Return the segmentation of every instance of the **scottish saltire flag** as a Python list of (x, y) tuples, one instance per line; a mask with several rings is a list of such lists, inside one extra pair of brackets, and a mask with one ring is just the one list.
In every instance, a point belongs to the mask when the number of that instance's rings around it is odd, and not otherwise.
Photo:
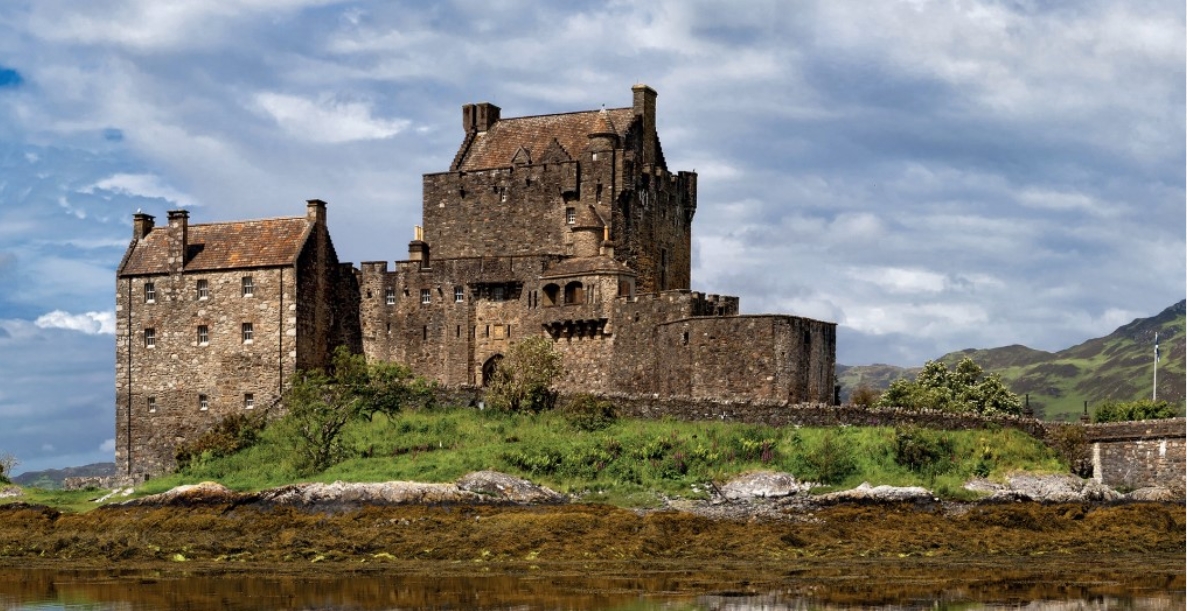
[(1155, 340), (1154, 353), (1156, 365), (1159, 361), (1159, 352), (1158, 335), (1156, 332)]

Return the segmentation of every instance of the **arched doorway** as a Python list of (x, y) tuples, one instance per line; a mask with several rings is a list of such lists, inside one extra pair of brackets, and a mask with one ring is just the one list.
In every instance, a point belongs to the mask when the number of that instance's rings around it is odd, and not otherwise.
[(482, 387), (488, 387), (493, 379), (500, 363), (503, 358), (502, 354), (497, 354), (490, 357), (482, 366)]

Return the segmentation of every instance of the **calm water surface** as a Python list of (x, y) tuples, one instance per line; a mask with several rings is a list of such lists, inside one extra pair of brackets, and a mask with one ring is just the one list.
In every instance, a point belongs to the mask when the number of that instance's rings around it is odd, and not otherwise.
[(649, 610), (773, 611), (821, 609), (888, 609), (1181, 610), (1185, 607), (1183, 558), (1152, 558), (962, 561), (858, 561), (756, 566), (735, 565), (712, 568), (685, 565), (532, 567), (484, 569), (456, 565), (425, 566), (353, 572), (300, 573), (286, 567), (279, 572), (260, 569), (228, 571), (221, 569), (188, 570), (28, 568), (0, 568), (0, 609), (153, 611), (160, 610), (384, 609)]

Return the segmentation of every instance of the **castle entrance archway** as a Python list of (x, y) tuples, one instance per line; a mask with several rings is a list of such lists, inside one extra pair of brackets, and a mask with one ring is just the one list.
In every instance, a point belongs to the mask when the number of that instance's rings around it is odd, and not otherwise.
[(490, 357), (482, 366), (482, 387), (488, 387), (493, 379), (499, 365), (503, 358), (502, 354), (497, 354)]

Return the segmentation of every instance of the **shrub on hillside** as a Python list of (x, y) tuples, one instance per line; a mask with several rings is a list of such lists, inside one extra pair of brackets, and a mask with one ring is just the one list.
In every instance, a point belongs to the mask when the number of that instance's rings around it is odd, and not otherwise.
[(214, 427), (192, 440), (181, 443), (176, 447), (174, 455), (178, 470), (184, 470), (198, 460), (225, 457), (251, 446), (257, 441), (265, 425), (265, 416), (261, 413), (234, 413), (220, 420)]
[(604, 429), (613, 424), (617, 419), (617, 411), (613, 403), (590, 394), (584, 393), (579, 393), (562, 401), (559, 409), (570, 425), (579, 430), (590, 432)]
[(797, 435), (792, 441), (799, 451), (796, 463), (795, 471), (798, 479), (826, 484), (838, 484), (857, 471), (858, 466), (851, 447), (843, 441), (835, 431), (829, 430), (814, 443), (804, 444)]
[(10, 478), (12, 469), (13, 469), (20, 464), (17, 458), (11, 454), (6, 452), (0, 452), (0, 484), (10, 484), (11, 482)]
[(895, 428), (894, 452), (895, 462), (899, 465), (919, 474), (933, 479), (937, 475), (945, 473), (955, 465), (955, 445), (951, 437), (945, 432), (909, 426)]
[(1093, 414), (1093, 422), (1098, 423), (1132, 421), (1171, 418), (1179, 416), (1179, 410), (1163, 400), (1140, 399), (1133, 401), (1124, 402), (1116, 401), (1108, 401), (1097, 407)]
[(1055, 450), (1068, 465), (1071, 472), (1082, 477), (1092, 477), (1093, 468), (1089, 452), (1089, 445), (1084, 427), (1079, 424), (1064, 423), (1048, 426), (1046, 437), (1046, 443)]
[(915, 380), (895, 380), (877, 402), (879, 407), (899, 407), (913, 409), (930, 409), (953, 412), (971, 412), (987, 415), (1021, 415), (1023, 407), (1019, 397), (1008, 390), (1000, 377), (995, 374), (985, 375), (981, 367), (966, 357), (954, 369), (950, 369), (941, 362), (929, 360)]
[(513, 412), (528, 411), (537, 412), (554, 407), (557, 394), (551, 387), (563, 372), (561, 355), (554, 350), (552, 341), (545, 337), (535, 336), (523, 339), (513, 344), (498, 365), (486, 394), (486, 401), (496, 409)]
[(849, 401), (852, 405), (865, 408), (869, 408), (874, 407), (882, 396), (882, 392), (864, 383), (862, 383), (852, 391)]

